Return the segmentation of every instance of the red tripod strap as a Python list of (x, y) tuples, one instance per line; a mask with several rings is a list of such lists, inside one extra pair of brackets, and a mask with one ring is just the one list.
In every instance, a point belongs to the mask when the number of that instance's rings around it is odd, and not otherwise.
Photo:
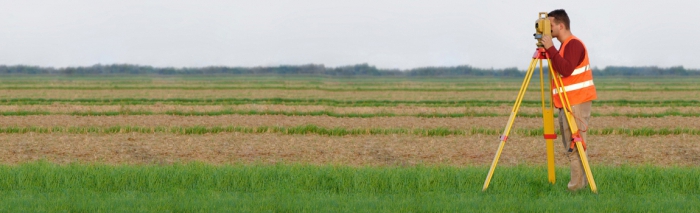
[(547, 139), (556, 139), (557, 137), (557, 135), (555, 134), (544, 134), (544, 138)]

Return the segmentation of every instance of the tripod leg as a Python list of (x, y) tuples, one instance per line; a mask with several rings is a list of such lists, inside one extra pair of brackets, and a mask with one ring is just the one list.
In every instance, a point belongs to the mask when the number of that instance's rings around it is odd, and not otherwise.
[(581, 142), (576, 142), (576, 146), (583, 165), (584, 171), (592, 192), (597, 193), (597, 187), (593, 178), (593, 175), (589, 165), (585, 151)]
[(518, 110), (526, 91), (535, 68), (537, 60), (533, 59), (531, 62), (520, 89), (518, 96), (514, 105), (512, 111), (505, 129), (500, 139), (500, 144), (493, 161), (486, 179), (483, 187), (481, 191), (485, 191), (488, 187), (496, 166), (501, 154), (516, 116)]
[(554, 140), (556, 136), (554, 129), (554, 124), (553, 109), (546, 109), (543, 111), (544, 123), (544, 135), (546, 142), (547, 157), (548, 175), (549, 182), (553, 184), (556, 182), (555, 174), (554, 147)]
[[(578, 133), (579, 129), (578, 129), (575, 121), (571, 111), (571, 107), (561, 78), (551, 67), (551, 61), (549, 61), (550, 73), (551, 77), (553, 81), (559, 97), (561, 101), (565, 115), (573, 138), (573, 135)], [(597, 187), (594, 180), (587, 158), (583, 144), (584, 143), (583, 138), (579, 137), (579, 138), (574, 140), (578, 152), (581, 159), (582, 165), (592, 192), (597, 193)]]
[(543, 134), (546, 142), (547, 160), (548, 175), (548, 179), (550, 183), (555, 184), (556, 182), (555, 170), (554, 151), (554, 139), (556, 139), (556, 135), (554, 129), (553, 107), (550, 100), (550, 107), (546, 108), (545, 100), (544, 79), (544, 75), (542, 63), (542, 60), (539, 60), (540, 81), (541, 95), (542, 101), (543, 123), (544, 127), (543, 130)]

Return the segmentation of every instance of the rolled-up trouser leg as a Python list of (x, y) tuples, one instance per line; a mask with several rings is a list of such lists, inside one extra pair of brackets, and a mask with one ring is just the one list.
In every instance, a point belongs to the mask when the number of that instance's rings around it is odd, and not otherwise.
[[(559, 109), (559, 114), (558, 116), (559, 124), (562, 136), (562, 141), (567, 154), (567, 156), (570, 162), (571, 175), (571, 179), (568, 185), (569, 190), (577, 190), (587, 186), (587, 181), (581, 160), (578, 151), (575, 146), (572, 152), (568, 152), (572, 139), (570, 128), (563, 109)], [(587, 139), (586, 129), (587, 131), (591, 112), (591, 101), (572, 106), (573, 115), (575, 116), (576, 124), (579, 130), (581, 137), (589, 147), (590, 143)]]

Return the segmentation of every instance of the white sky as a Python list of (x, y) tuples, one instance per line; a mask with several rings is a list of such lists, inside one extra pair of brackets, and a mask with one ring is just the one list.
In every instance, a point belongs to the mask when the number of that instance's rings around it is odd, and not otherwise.
[(395, 0), (248, 0), (244, 1), (184, 0), (44, 0), (0, 0), (0, 64), (11, 65), (19, 64), (57, 67), (120, 63), (158, 66), (195, 67), (216, 65), (233, 66), (271, 66), (283, 64), (294, 65), (313, 63), (337, 66), (366, 63), (382, 68), (406, 69), (415, 67), (469, 65), (486, 68), (516, 67), (525, 69), (535, 48), (532, 34), (537, 13), (562, 8), (566, 9), (571, 19), (572, 32), (584, 41), (589, 50), (592, 65), (600, 68), (611, 65), (636, 66), (654, 65), (664, 67), (682, 65), (688, 68), (700, 68), (700, 39), (700, 1), (687, 0), (643, 1), (580, 0), (576, 1), (535, 1)]

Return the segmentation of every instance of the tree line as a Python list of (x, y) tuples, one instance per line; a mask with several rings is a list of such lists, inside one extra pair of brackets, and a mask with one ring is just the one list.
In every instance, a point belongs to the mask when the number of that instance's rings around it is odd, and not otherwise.
[[(395, 69), (381, 69), (367, 64), (363, 64), (335, 67), (327, 67), (321, 64), (293, 65), (288, 65), (261, 67), (237, 67), (215, 66), (196, 68), (157, 67), (127, 64), (116, 64), (106, 65), (98, 64), (93, 66), (60, 68), (18, 65), (10, 66), (0, 65), (0, 75), (62, 75), (73, 76), (96, 75), (298, 75), (340, 77), (363, 76), (424, 77), (478, 76), (489, 77), (523, 77), (526, 71), (515, 68), (491, 69), (473, 67), (468, 65), (445, 67), (426, 67), (403, 70)], [(687, 69), (682, 66), (663, 68), (652, 66), (638, 67), (616, 66), (608, 66), (602, 69), (593, 68), (594, 76), (700, 76), (700, 69)]]

